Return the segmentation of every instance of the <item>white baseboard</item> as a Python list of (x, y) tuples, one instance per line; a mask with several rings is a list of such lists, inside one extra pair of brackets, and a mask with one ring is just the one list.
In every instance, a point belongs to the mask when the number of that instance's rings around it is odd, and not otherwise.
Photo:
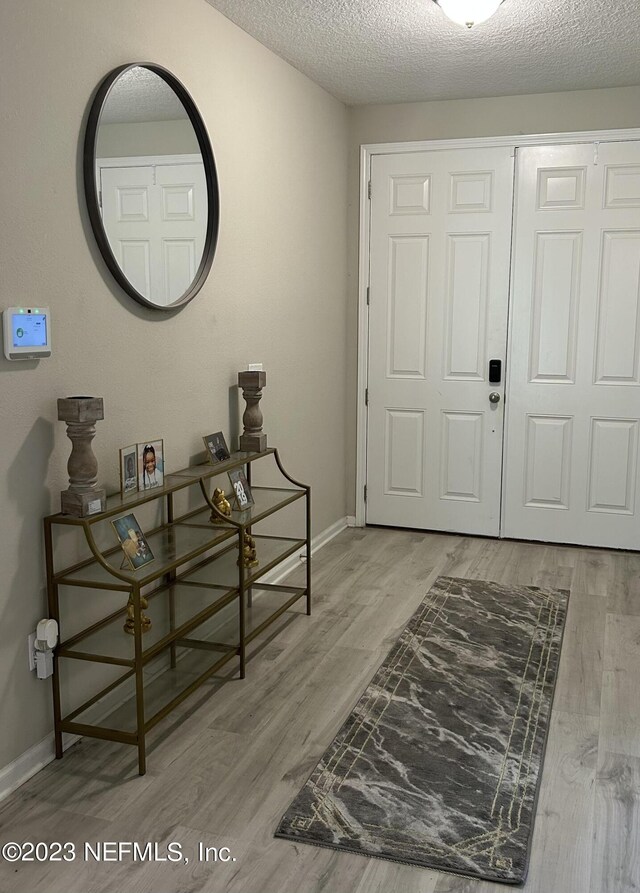
[[(39, 771), (55, 759), (55, 750), (53, 732), (47, 737), (27, 750), (15, 760), (0, 770), (0, 802), (7, 797)], [(260, 579), (265, 582), (273, 584), (281, 581), (307, 559), (304, 552), (291, 556)], [(348, 525), (348, 518), (341, 518), (311, 540), (311, 550), (312, 556), (345, 529)], [(79, 740), (79, 736), (64, 734), (63, 739), (63, 746), (65, 750)], [(109, 710), (118, 705), (109, 705)]]
[(357, 520), (355, 516), (347, 516), (346, 521), (347, 527), (352, 528), (358, 527), (359, 526), (357, 522)]
[(347, 528), (348, 524), (347, 517), (340, 519), (331, 525), (315, 537), (312, 538), (311, 545), (312, 555), (327, 544), (344, 530)]
[[(281, 581), (304, 562), (306, 558), (304, 551), (288, 557), (270, 572), (260, 579), (266, 583), (275, 584)], [(342, 518), (311, 539), (311, 552), (312, 556), (320, 549), (347, 528), (347, 518)]]
[[(26, 751), (14, 761), (0, 770), (0, 802), (7, 797), (43, 768), (55, 759), (55, 749), (53, 731), (47, 737)], [(63, 745), (64, 751), (79, 740), (79, 736), (64, 734), (63, 739)]]

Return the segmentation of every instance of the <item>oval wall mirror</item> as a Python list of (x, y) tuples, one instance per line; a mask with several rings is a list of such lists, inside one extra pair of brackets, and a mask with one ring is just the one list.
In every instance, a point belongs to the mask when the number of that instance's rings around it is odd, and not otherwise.
[(144, 306), (170, 311), (188, 303), (202, 287), (213, 261), (219, 225), (219, 199), (215, 161), (206, 129), (197, 109), (183, 85), (169, 72), (156, 64), (138, 63), (119, 67), (110, 73), (99, 87), (89, 115), (84, 147), (84, 180), (90, 220), (102, 254), (112, 274), (126, 292)]

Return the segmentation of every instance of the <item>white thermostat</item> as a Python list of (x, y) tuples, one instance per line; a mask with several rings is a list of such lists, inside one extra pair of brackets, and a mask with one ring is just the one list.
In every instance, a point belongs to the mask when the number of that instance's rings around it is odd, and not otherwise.
[(3, 310), (4, 355), (9, 360), (21, 360), (36, 359), (51, 356), (51, 321), (49, 307), (11, 307)]

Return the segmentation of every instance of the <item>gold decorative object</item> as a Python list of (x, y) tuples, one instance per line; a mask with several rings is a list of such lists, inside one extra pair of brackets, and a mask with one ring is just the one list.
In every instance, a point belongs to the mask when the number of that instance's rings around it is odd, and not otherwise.
[[(226, 499), (224, 490), (220, 488), (215, 488), (212, 495), (212, 501), (218, 512), (230, 518), (232, 512), (230, 502)], [(210, 521), (215, 524), (223, 524), (226, 522), (212, 511), (210, 517)]]
[[(259, 563), (257, 557), (257, 553), (255, 540), (245, 529), (244, 533), (243, 548), (243, 562), (245, 568), (251, 568), (256, 567)], [(240, 556), (236, 563), (240, 566)]]
[[(134, 604), (131, 596), (130, 595), (127, 605), (127, 619), (123, 627), (125, 632), (132, 635), (135, 633), (135, 617)], [(140, 595), (142, 633), (147, 632), (151, 627), (151, 619), (141, 612), (149, 607), (147, 599)]]

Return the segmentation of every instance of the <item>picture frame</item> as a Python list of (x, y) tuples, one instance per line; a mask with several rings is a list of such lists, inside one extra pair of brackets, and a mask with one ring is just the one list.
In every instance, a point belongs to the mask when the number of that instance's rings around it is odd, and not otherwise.
[(228, 460), (231, 456), (222, 431), (207, 435), (202, 437), (208, 456), (208, 461), (213, 464)]
[(121, 547), (124, 554), (123, 566), (127, 563), (132, 570), (136, 570), (156, 559), (134, 514), (129, 514), (111, 522)]
[(243, 511), (255, 504), (247, 479), (242, 468), (228, 472), (228, 476), (233, 490), (238, 510)]
[(122, 496), (138, 490), (137, 451), (137, 444), (133, 444), (119, 450), (120, 483)]
[(163, 486), (164, 482), (164, 448), (162, 439), (144, 441), (137, 444), (138, 490), (145, 490)]

